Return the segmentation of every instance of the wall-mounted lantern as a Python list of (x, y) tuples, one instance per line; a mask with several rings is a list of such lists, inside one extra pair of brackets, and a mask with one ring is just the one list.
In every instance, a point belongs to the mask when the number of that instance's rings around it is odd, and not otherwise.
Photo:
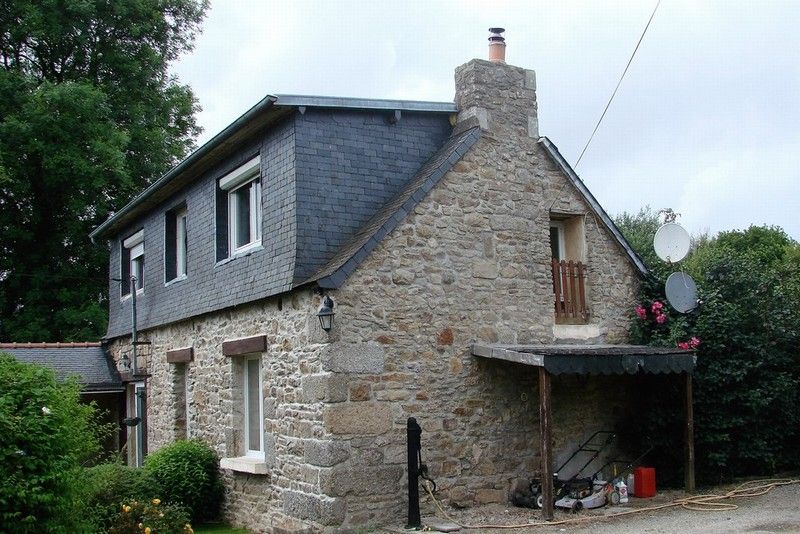
[(320, 322), (321, 328), (328, 333), (332, 328), (334, 316), (335, 314), (333, 310), (334, 306), (334, 302), (327, 294), (323, 299), (322, 304), (317, 314)]

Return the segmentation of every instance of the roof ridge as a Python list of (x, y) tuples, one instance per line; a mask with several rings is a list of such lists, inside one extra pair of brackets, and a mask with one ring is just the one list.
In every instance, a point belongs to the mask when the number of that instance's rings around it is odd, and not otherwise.
[(0, 343), (0, 349), (35, 348), (78, 348), (101, 347), (101, 342), (8, 342), (6, 343)]

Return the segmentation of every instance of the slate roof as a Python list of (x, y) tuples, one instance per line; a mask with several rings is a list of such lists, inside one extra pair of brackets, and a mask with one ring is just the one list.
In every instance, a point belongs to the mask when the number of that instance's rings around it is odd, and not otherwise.
[(425, 196), (466, 152), (477, 142), (481, 135), (480, 127), (475, 126), (454, 135), (423, 165), (417, 173), (397, 195), (389, 201), (357, 231), (351, 239), (343, 245), (330, 261), (313, 275), (299, 285), (315, 282), (322, 288), (339, 288), (346, 279), (380, 242), (389, 233), (410, 213)]
[(448, 114), (457, 112), (456, 104), (449, 102), (439, 102), (291, 95), (267, 95), (234, 121), (157, 180), (91, 232), (89, 237), (94, 240), (108, 237), (125, 226), (129, 221), (145, 213), (196, 176), (200, 176), (212, 163), (224, 158), (235, 146), (254, 132), (268, 125), (276, 122), (293, 109), (306, 107), (384, 110), (403, 112), (422, 112)]
[(117, 372), (111, 365), (104, 349), (100, 343), (0, 343), (0, 352), (9, 353), (20, 361), (39, 364), (52, 368), (59, 379), (64, 379), (70, 376), (78, 376), (83, 386), (83, 392), (123, 392), (124, 388)]

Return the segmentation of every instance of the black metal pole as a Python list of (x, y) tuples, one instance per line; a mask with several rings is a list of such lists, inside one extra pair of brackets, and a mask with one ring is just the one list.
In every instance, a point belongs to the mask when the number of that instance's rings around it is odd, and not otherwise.
[(134, 376), (138, 375), (137, 352), (138, 337), (137, 334), (137, 318), (136, 295), (136, 277), (132, 275), (130, 279), (131, 302), (132, 324), (132, 336), (131, 340), (132, 344), (132, 371)]
[(421, 528), (421, 522), (419, 498), (419, 475), (420, 471), (419, 460), (419, 453), (421, 449), (421, 433), (422, 431), (415, 418), (408, 418), (407, 424), (408, 480), (408, 522), (406, 528)]

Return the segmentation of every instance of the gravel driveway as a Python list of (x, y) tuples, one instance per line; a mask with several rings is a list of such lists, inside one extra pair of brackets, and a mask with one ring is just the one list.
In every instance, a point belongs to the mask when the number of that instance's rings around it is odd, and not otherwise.
[[(459, 530), (460, 534), (482, 533), (487, 534), (535, 534), (539, 533), (610, 534), (654, 533), (707, 534), (748, 532), (746, 533), (800, 533), (800, 484), (775, 487), (769, 494), (755, 497), (739, 498), (723, 501), (739, 505), (738, 509), (722, 511), (693, 511), (677, 507), (656, 511), (648, 511), (617, 518), (603, 518), (608, 514), (667, 503), (684, 495), (681, 491), (664, 492), (652, 499), (632, 499), (630, 505), (607, 507), (591, 511), (583, 511), (577, 516), (558, 511), (554, 520), (569, 519), (594, 515), (595, 519), (577, 524), (514, 529), (502, 529), (484, 528)], [(538, 512), (501, 505), (490, 505), (464, 510), (447, 510), (455, 520), (463, 524), (483, 525), (488, 524), (515, 524), (541, 521)], [(430, 517), (431, 521), (422, 520), (424, 524), (436, 524), (433, 516), (422, 514), (426, 518)], [(721, 494), (733, 487), (716, 488), (714, 493)], [(386, 532), (404, 532), (397, 528), (387, 528)], [(428, 510), (430, 502), (422, 508)]]

